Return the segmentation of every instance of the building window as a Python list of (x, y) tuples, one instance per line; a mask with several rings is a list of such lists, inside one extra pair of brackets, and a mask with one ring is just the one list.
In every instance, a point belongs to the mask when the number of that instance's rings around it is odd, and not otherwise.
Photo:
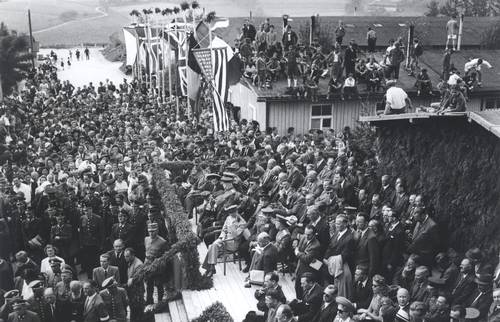
[(496, 109), (498, 106), (498, 99), (492, 98), (486, 98), (484, 102), (484, 109)]
[(311, 112), (311, 129), (320, 129), (320, 130), (332, 128), (332, 105), (312, 105)]

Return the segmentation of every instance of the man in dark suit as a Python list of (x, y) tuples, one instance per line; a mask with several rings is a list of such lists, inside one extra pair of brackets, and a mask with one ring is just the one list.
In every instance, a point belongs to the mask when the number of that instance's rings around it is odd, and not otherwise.
[[(270, 238), (269, 234), (265, 232), (261, 232), (257, 238), (257, 242), (258, 246), (255, 250), (250, 266), (250, 270), (257, 270), (264, 271), (264, 275), (277, 269), (278, 251), (274, 244), (270, 242)], [(248, 279), (244, 287), (250, 287), (250, 282)]]
[(100, 257), (100, 267), (96, 267), (93, 271), (92, 278), (98, 285), (97, 289), (100, 289), (100, 287), (105, 280), (110, 277), (114, 277), (116, 281), (120, 281), (120, 275), (118, 267), (110, 265), (109, 260), (109, 254), (102, 254)]
[(314, 275), (311, 273), (307, 272), (301, 275), (300, 282), (303, 292), (303, 299), (294, 300), (289, 304), (293, 311), (294, 315), (298, 316), (298, 322), (310, 322), (321, 308), (322, 301), (323, 297), (323, 293), (322, 288), (319, 284), (315, 282)]
[(256, 291), (254, 295), (258, 302), (257, 305), (257, 309), (261, 311), (266, 312), (268, 308), (265, 303), (265, 297), (268, 292), (272, 290), (278, 292), (280, 298), (279, 301), (286, 304), (286, 298), (281, 287), (278, 283), (279, 281), (279, 277), (278, 273), (274, 272), (270, 272), (265, 275), (264, 284), (263, 288)]
[[(348, 220), (347, 216), (341, 214), (336, 217), (335, 222), (335, 228), (336, 226), (335, 234), (331, 237), (330, 242), (323, 258), (327, 259), (333, 256), (341, 255), (343, 263), (347, 263), (348, 266), (344, 265), (344, 267), (352, 267), (354, 258), (354, 253), (355, 243), (354, 238), (352, 232), (348, 228)], [(323, 278), (329, 283), (334, 282), (333, 277), (329, 275), (328, 271), (325, 268), (323, 271)], [(342, 276), (338, 277), (342, 279)]]
[(301, 218), (306, 209), (305, 204), (305, 198), (301, 194), (297, 192), (289, 182), (286, 181), (281, 183), (280, 197), (278, 201), (283, 205), (285, 209), (282, 214), (288, 216), (294, 215), (298, 218)]
[(354, 188), (350, 182), (346, 180), (345, 173), (342, 172), (342, 171), (337, 174), (338, 178), (337, 195), (338, 196), (343, 199), (346, 204), (350, 206), (355, 206), (356, 204), (356, 198), (354, 190)]
[[(315, 269), (309, 266), (311, 263), (320, 259), (321, 246), (319, 242), (315, 236), (315, 230), (313, 226), (309, 225), (305, 228), (304, 234), (299, 241), (297, 246), (294, 251), (298, 261), (296, 272), (296, 276), (301, 276), (305, 273), (308, 272), (314, 275), (318, 275)], [(300, 279), (297, 278), (295, 282), (295, 287), (296, 295), (297, 299), (303, 299), (303, 292), (302, 288), (300, 284)]]
[(415, 277), (413, 285), (410, 291), (410, 298), (411, 302), (423, 302), (427, 303), (431, 295), (428, 288), (428, 278), (430, 274), (428, 268), (425, 266), (418, 266), (415, 271)]
[(134, 227), (127, 222), (129, 214), (126, 209), (121, 209), (118, 213), (117, 218), (118, 216), (118, 223), (113, 224), (111, 230), (111, 240), (121, 239), (125, 245), (125, 247), (131, 247), (132, 242), (134, 239)]
[(420, 255), (421, 264), (429, 266), (432, 266), (432, 262), (436, 253), (436, 245), (439, 245), (439, 239), (437, 225), (428, 215), (423, 208), (417, 208), (414, 213), (414, 218), (417, 222), (413, 232), (412, 241), (408, 248), (408, 252)]
[(287, 171), (287, 180), (294, 189), (299, 189), (297, 188), (301, 187), (304, 182), (304, 177), (298, 168), (294, 166), (292, 160), (288, 158), (285, 162), (285, 166)]
[(125, 245), (121, 239), (116, 239), (113, 243), (113, 249), (107, 253), (109, 257), (109, 263), (110, 265), (118, 267), (119, 273), (121, 280), (117, 281), (120, 285), (125, 285), (127, 282), (127, 271), (128, 267), (125, 259), (124, 254)]
[(396, 313), (395, 322), (408, 322), (409, 318), (410, 304), (410, 295), (407, 289), (403, 288), (399, 288), (396, 295), (398, 307), (398, 309)]
[(39, 322), (41, 321), (37, 314), (33, 312), (28, 310), (28, 304), (25, 300), (21, 299), (18, 299), (13, 302), (13, 306), (14, 312), (10, 313), (8, 316), (7, 322)]
[(467, 300), (475, 290), (476, 286), (474, 282), (475, 276), (472, 265), (470, 259), (464, 258), (460, 265), (460, 272), (458, 277), (456, 281), (450, 291), (452, 298), (452, 304), (465, 305)]
[(382, 186), (379, 192), (380, 199), (382, 204), (389, 203), (393, 206), (395, 199), (395, 191), (393, 187), (391, 186), (390, 181), (390, 176), (388, 175), (383, 175), (381, 179), (381, 186)]
[(403, 226), (399, 220), (399, 214), (391, 209), (387, 209), (388, 225), (385, 234), (385, 242), (382, 249), (382, 272), (388, 281), (392, 281), (394, 274), (398, 268), (402, 266), (404, 261), (403, 255), (405, 243), (405, 232)]
[(357, 309), (367, 309), (369, 306), (372, 298), (373, 292), (372, 285), (371, 281), (368, 276), (367, 269), (365, 266), (358, 265), (355, 270), (354, 279), (354, 285), (353, 289), (352, 302), (355, 303)]
[(314, 317), (312, 321), (315, 322), (329, 322), (333, 321), (337, 313), (337, 306), (335, 300), (337, 296), (338, 292), (338, 288), (334, 285), (328, 285), (324, 290), (323, 298), (323, 302), (320, 308)]
[(97, 293), (98, 287), (97, 283), (92, 280), (83, 284), (83, 291), (86, 297), (84, 302), (83, 321), (81, 322), (90, 322), (109, 321), (109, 316), (105, 304), (101, 296)]
[(465, 306), (477, 309), (480, 313), (478, 320), (484, 320), (488, 315), (489, 310), (491, 305), (493, 301), (492, 286), (493, 278), (492, 280), (492, 275), (486, 274), (479, 274), (475, 279), (475, 281), (477, 288), (471, 295), (467, 301)]
[(324, 252), (325, 252), (328, 245), (330, 239), (330, 235), (329, 231), (330, 229), (325, 217), (321, 217), (320, 212), (317, 207), (310, 207), (307, 211), (307, 216), (311, 225), (315, 227), (316, 237), (319, 242), (321, 246), (321, 252), (320, 256), (323, 257)]
[(127, 309), (129, 302), (126, 292), (124, 288), (118, 287), (118, 283), (114, 279), (112, 276), (104, 281), (102, 287), (104, 288), (99, 294), (103, 301), (106, 306), (106, 309), (110, 316), (110, 319), (117, 322), (127, 322)]
[(368, 276), (372, 277), (379, 272), (380, 264), (380, 249), (376, 235), (368, 226), (368, 222), (367, 215), (363, 213), (358, 213), (356, 220), (357, 231), (355, 235), (356, 242), (355, 257), (355, 265), (363, 265), (368, 267)]

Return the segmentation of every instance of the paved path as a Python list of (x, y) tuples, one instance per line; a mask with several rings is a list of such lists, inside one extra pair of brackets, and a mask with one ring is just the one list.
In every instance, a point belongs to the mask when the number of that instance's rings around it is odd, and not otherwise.
[[(84, 55), (83, 48), (80, 48), (81, 54), (80, 61), (76, 61), (75, 52), (77, 48), (72, 48), (73, 56), (72, 64), (70, 68), (67, 67), (66, 62), (69, 55), (69, 49), (49, 49), (41, 49), (39, 54), (46, 55), (52, 50), (58, 55), (58, 66), (59, 70), (58, 75), (61, 80), (68, 80), (76, 87), (86, 85), (90, 82), (92, 82), (96, 88), (100, 81), (104, 82), (107, 78), (116, 85), (122, 82), (123, 78), (131, 79), (126, 75), (118, 68), (123, 64), (119, 62), (109, 62), (102, 54), (100, 50), (103, 48), (89, 48), (90, 52), (90, 60), (85, 60)], [(60, 61), (61, 57), (65, 62), (65, 68), (63, 71), (60, 66)]]

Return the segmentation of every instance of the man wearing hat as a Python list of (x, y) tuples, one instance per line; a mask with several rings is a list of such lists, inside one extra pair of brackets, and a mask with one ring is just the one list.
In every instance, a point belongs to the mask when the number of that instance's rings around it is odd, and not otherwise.
[(493, 292), (492, 294), (493, 280), (492, 275), (483, 273), (476, 276), (475, 281), (477, 288), (471, 295), (466, 303), (466, 306), (477, 309), (480, 313), (479, 318), (481, 320), (485, 319), (488, 315), (488, 312), (493, 301)]
[(62, 269), (61, 271), (62, 261), (58, 258), (54, 257), (49, 260), (50, 269), (47, 273), (47, 286), (52, 288), (56, 286), (56, 284), (62, 280), (62, 275), (61, 277)]
[(103, 290), (99, 293), (103, 300), (111, 320), (115, 320), (117, 322), (127, 322), (127, 313), (128, 299), (127, 294), (124, 288), (118, 287), (118, 283), (112, 276), (107, 279), (102, 283)]
[(10, 313), (6, 321), (9, 322), (40, 322), (42, 321), (36, 313), (29, 310), (28, 309), (29, 304), (25, 300), (21, 299), (16, 299), (12, 304), (14, 312)]
[(83, 207), (84, 214), (80, 217), (79, 228), (80, 252), (80, 261), (82, 265), (82, 270), (87, 273), (88, 277), (92, 276), (93, 268), (98, 265), (99, 253), (103, 246), (105, 238), (104, 237), (104, 229), (101, 217), (93, 213), (92, 209), (87, 202)]
[(14, 289), (3, 294), (4, 301), (5, 301), (3, 305), (0, 308), (0, 319), (2, 319), (6, 321), (10, 313), (14, 312), (13, 308), (13, 304), (16, 300), (21, 298), (20, 294), (20, 290)]
[(56, 224), (51, 227), (51, 231), (50, 235), (51, 243), (59, 249), (60, 255), (66, 262), (70, 263), (69, 257), (70, 255), (69, 253), (72, 240), (73, 230), (72, 226), (66, 222), (66, 219), (63, 212), (60, 209), (56, 211)]
[[(159, 236), (158, 232), (159, 228), (157, 223), (150, 223), (147, 227), (149, 236), (145, 237), (144, 241), (146, 258), (145, 264), (149, 264), (157, 258), (162, 256), (169, 246), (166, 240)], [(157, 288), (158, 294), (158, 302), (162, 301), (164, 293), (163, 280), (160, 275), (151, 277), (147, 282), (146, 297), (147, 303), (152, 304), (154, 303), (153, 296), (154, 286), (158, 287)]]
[(47, 302), (44, 297), (44, 293), (45, 289), (43, 282), (40, 280), (35, 280), (30, 282), (28, 286), (33, 290), (33, 296), (27, 299), (31, 311), (35, 312), (38, 316), (41, 322), (53, 322), (51, 320), (52, 314), (50, 306)]
[(238, 213), (238, 205), (232, 205), (224, 209), (228, 215), (225, 221), (218, 239), (213, 242), (208, 248), (208, 251), (202, 266), (206, 270), (205, 275), (211, 277), (215, 272), (215, 267), (220, 250), (224, 247), (229, 251), (233, 251), (237, 250), (241, 241), (242, 234), (246, 227), (246, 222)]

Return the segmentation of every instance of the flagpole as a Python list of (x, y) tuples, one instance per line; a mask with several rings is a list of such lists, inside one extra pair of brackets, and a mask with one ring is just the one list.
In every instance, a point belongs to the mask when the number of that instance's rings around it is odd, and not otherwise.
[(168, 83), (169, 89), (169, 100), (171, 100), (172, 96), (172, 80), (171, 61), (171, 55), (170, 36), (170, 31), (171, 29), (170, 22), (167, 22), (167, 46), (168, 50), (167, 61), (168, 67), (167, 65), (168, 71), (168, 79), (169, 85)]
[[(210, 72), (213, 78), (213, 72), (212, 53), (213, 49), (212, 42), (212, 35), (211, 24), (212, 23), (208, 22), (209, 36), (209, 47), (210, 67), (212, 70)], [(213, 115), (214, 125), (214, 131), (215, 133), (215, 129), (219, 127), (217, 126), (215, 126), (217, 121), (215, 117), (215, 115)], [(215, 99), (213, 99), (212, 102), (213, 106), (212, 109), (212, 113), (214, 113), (215, 107)], [(210, 79), (209, 82), (212, 88), (212, 91), (214, 91), (213, 85), (213, 81), (214, 80)], [(250, 15), (251, 17), (251, 12)]]

